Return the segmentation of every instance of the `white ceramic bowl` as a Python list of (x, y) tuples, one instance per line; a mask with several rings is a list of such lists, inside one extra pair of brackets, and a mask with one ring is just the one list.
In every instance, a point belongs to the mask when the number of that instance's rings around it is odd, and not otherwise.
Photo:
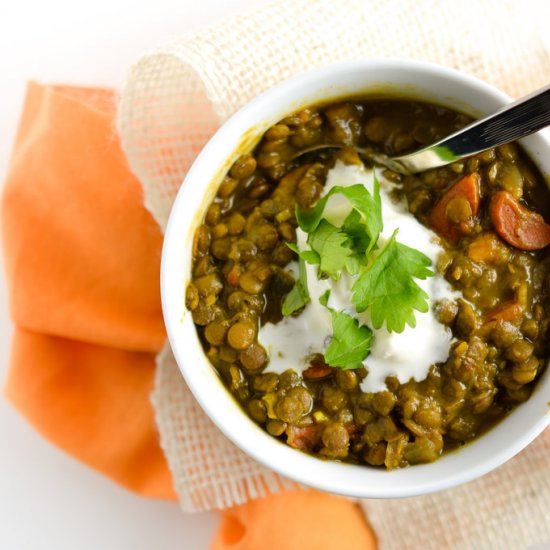
[[(171, 213), (164, 241), (161, 275), (162, 304), (170, 342), (181, 371), (194, 395), (204, 410), (226, 436), (257, 461), (293, 480), (318, 489), (355, 497), (378, 498), (402, 497), (429, 493), (461, 484), (484, 474), (504, 463), (525, 447), (549, 424), (550, 368), (546, 371), (531, 398), (485, 435), (459, 450), (445, 455), (435, 462), (389, 472), (379, 469), (318, 459), (291, 448), (269, 435), (249, 419), (223, 385), (203, 352), (191, 315), (184, 307), (184, 292), (190, 277), (193, 234), (215, 194), (222, 177), (243, 147), (251, 148), (267, 128), (288, 114), (316, 102), (340, 98), (347, 95), (392, 94), (434, 102), (476, 116), (493, 112), (511, 100), (508, 96), (483, 82), (460, 72), (433, 65), (408, 61), (353, 61), (316, 69), (288, 80), (264, 93), (245, 106), (223, 125), (198, 156), (181, 187)], [(521, 142), (545, 175), (550, 174), (550, 140), (539, 133)]]

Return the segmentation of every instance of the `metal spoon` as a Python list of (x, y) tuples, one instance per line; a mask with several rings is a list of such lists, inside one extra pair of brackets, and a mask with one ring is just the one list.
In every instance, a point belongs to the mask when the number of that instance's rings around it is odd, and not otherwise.
[[(550, 124), (550, 85), (510, 104), (492, 115), (476, 121), (436, 143), (409, 154), (393, 157), (377, 152), (370, 148), (354, 147), (357, 152), (369, 161), (405, 175), (424, 171), (451, 163), (461, 159), (527, 136)], [(331, 148), (343, 148), (343, 144), (322, 144), (300, 151), (294, 158), (310, 152)]]

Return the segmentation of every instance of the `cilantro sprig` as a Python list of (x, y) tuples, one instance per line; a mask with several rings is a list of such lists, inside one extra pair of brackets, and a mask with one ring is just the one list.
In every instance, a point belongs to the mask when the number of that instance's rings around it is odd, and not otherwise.
[(310, 297), (307, 285), (307, 276), (305, 268), (305, 263), (303, 259), (300, 259), (299, 266), (299, 277), (293, 288), (291, 290), (286, 296), (282, 304), (282, 315), (287, 316), (292, 314), (306, 306), (310, 301)]
[(383, 228), (382, 211), (379, 184), (375, 174), (372, 195), (362, 184), (357, 184), (347, 187), (335, 186), (322, 198), (311, 211), (296, 210), (296, 217), (299, 227), (308, 234), (314, 234), (322, 220), (324, 211), (328, 201), (331, 197), (337, 194), (343, 195), (351, 204), (352, 212), (342, 227), (343, 231), (349, 229), (353, 235), (362, 237), (354, 244), (360, 244), (364, 249), (359, 252), (368, 253), (375, 245), (379, 235)]
[(352, 301), (358, 313), (364, 312), (369, 309), (373, 327), (379, 330), (385, 322), (388, 331), (402, 332), (407, 324), (414, 328), (416, 324), (415, 311), (428, 312), (428, 294), (418, 286), (414, 279), (424, 279), (435, 274), (427, 267), (431, 266), (431, 260), (419, 251), (397, 242), (396, 237), (397, 229), (376, 258), (361, 274), (352, 286)]
[[(308, 235), (307, 244), (311, 246), (309, 250), (299, 250), (297, 246), (292, 244), (287, 245), (303, 260), (313, 265), (319, 265), (319, 274), (338, 280), (344, 272), (356, 276), (368, 260), (368, 254), (375, 246), (379, 235), (383, 228), (380, 193), (378, 181), (375, 176), (372, 196), (363, 185), (357, 184), (349, 187), (335, 186), (322, 198), (311, 211), (296, 210), (296, 217), (299, 227)], [(337, 193), (343, 196), (350, 202), (351, 210), (341, 227), (336, 227), (323, 216), (328, 200)]]
[[(305, 264), (317, 265), (319, 278), (331, 277), (337, 282), (346, 273), (355, 279), (352, 288), (351, 301), (357, 313), (369, 312), (372, 328), (378, 329), (385, 325), (388, 332), (402, 332), (406, 326), (416, 327), (416, 312), (428, 312), (428, 294), (417, 284), (416, 279), (425, 279), (435, 274), (429, 268), (433, 262), (423, 253), (396, 241), (397, 229), (382, 249), (378, 250), (380, 235), (383, 229), (382, 207), (378, 180), (375, 174), (372, 195), (361, 183), (347, 187), (335, 186), (309, 211), (296, 210), (296, 218), (300, 229), (306, 233), (308, 249), (301, 250), (294, 244), (287, 245), (298, 254), (300, 261), (300, 278), (283, 302), (283, 315), (293, 314), (310, 302), (305, 271)], [(319, 300), (330, 312), (332, 323), (332, 338), (325, 352), (325, 359), (329, 365), (346, 369), (358, 368), (369, 354), (373, 336), (372, 329), (360, 324), (354, 316), (328, 307), (328, 293)], [(344, 196), (349, 202), (350, 212), (339, 227), (330, 222), (324, 212), (330, 197), (337, 194)]]
[(347, 313), (337, 311), (329, 307), (328, 308), (329, 290), (320, 298), (320, 302), (329, 310), (331, 315), (333, 335), (331, 340), (324, 354), (325, 360), (327, 364), (333, 367), (339, 367), (345, 370), (363, 367), (362, 362), (366, 357), (370, 350), (373, 333), (366, 325), (360, 325), (356, 319)]

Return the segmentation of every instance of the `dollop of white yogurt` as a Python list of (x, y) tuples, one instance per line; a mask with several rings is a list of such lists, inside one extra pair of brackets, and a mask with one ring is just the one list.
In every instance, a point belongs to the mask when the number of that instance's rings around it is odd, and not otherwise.
[[(448, 282), (439, 274), (424, 280), (416, 280), (417, 284), (429, 295), (429, 311), (425, 313), (415, 312), (416, 328), (407, 325), (402, 333), (388, 332), (385, 328), (373, 329), (367, 312), (358, 314), (353, 307), (351, 299), (351, 288), (356, 278), (343, 273), (339, 281), (318, 279), (316, 266), (306, 264), (308, 289), (311, 301), (297, 317), (286, 317), (276, 324), (267, 323), (259, 330), (259, 340), (269, 353), (270, 361), (265, 371), (281, 373), (290, 368), (300, 373), (309, 366), (308, 357), (313, 353), (323, 353), (330, 341), (332, 328), (330, 312), (318, 300), (326, 291), (330, 289), (329, 307), (348, 313), (373, 330), (372, 348), (364, 363), (369, 372), (360, 385), (366, 393), (386, 390), (385, 378), (394, 375), (402, 384), (412, 379), (420, 381), (426, 378), (431, 365), (447, 360), (452, 339), (452, 332), (437, 320), (433, 311), (435, 303), (444, 298), (454, 300), (461, 295), (452, 289)], [(442, 250), (434, 233), (419, 222), (409, 212), (405, 202), (393, 203), (388, 192), (393, 185), (377, 171), (380, 188), (384, 229), (379, 238), (379, 248), (383, 246), (397, 228), (397, 239), (402, 243), (422, 252), (431, 259), (434, 266), (438, 255)], [(324, 191), (325, 195), (333, 186), (348, 186), (359, 183), (365, 185), (372, 193), (373, 185), (373, 172), (360, 165), (346, 165), (338, 160), (333, 168), (329, 171)], [(324, 215), (333, 225), (340, 225), (352, 209), (349, 201), (341, 195), (334, 195), (328, 201)], [(298, 228), (297, 233), (297, 243), (300, 249), (306, 248), (307, 235)], [(290, 269), (297, 272), (297, 264)]]

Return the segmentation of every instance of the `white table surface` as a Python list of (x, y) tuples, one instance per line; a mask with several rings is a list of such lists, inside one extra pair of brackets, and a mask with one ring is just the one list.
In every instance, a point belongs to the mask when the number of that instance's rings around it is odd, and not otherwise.
[[(0, 396), (0, 548), (4, 550), (68, 549), (199, 550), (207, 548), (219, 521), (215, 512), (184, 516), (176, 503), (149, 500), (130, 493), (46, 442)], [(26, 80), (33, 79), (51, 82), (119, 87), (130, 64), (143, 53), (162, 43), (226, 17), (231, 13), (241, 13), (267, 0), (158, 0), (143, 2), (132, 0), (96, 0), (89, 2), (74, 0), (18, 0), (0, 3), (0, 186), (3, 181), (23, 99)], [(0, 256), (0, 384), (5, 378), (10, 332), (2, 260)]]

